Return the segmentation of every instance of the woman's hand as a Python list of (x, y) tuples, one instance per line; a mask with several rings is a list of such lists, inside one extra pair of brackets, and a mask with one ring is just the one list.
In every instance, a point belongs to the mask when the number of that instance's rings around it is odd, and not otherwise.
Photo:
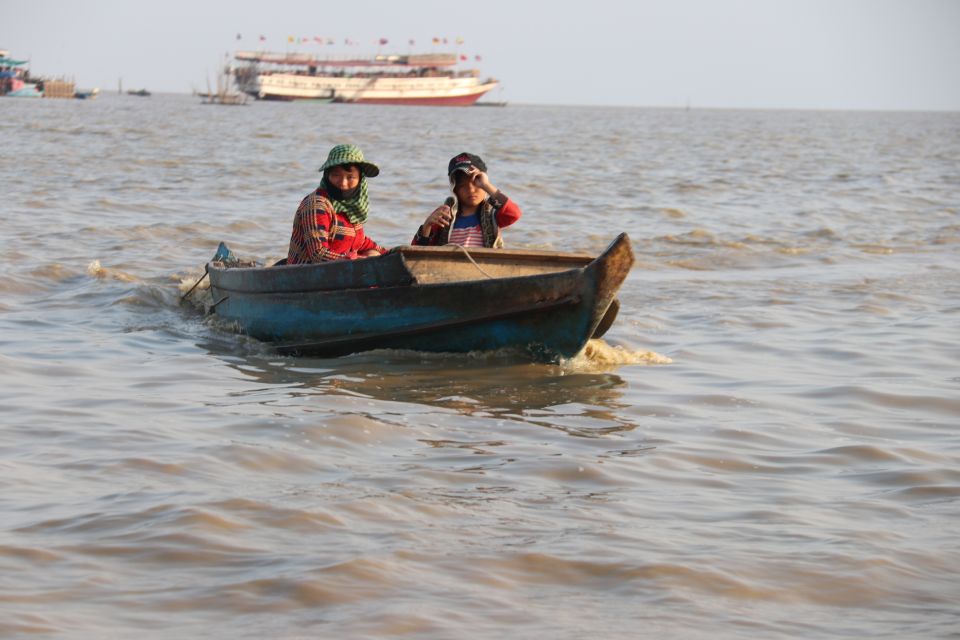
[(447, 227), (451, 224), (453, 217), (451, 208), (447, 205), (441, 205), (430, 214), (423, 225), (423, 230), (427, 236), (432, 235), (434, 229), (438, 228), (442, 229)]
[(357, 253), (358, 257), (374, 257), (382, 255), (378, 250), (374, 249), (370, 249)]

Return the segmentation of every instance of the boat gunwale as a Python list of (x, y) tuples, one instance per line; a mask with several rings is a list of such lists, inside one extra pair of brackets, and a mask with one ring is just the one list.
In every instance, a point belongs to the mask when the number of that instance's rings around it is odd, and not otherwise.
[[(270, 295), (358, 291), (366, 291), (373, 286), (382, 291), (395, 288), (460, 286), (474, 282), (502, 281), (523, 278), (538, 278), (585, 269), (594, 262), (601, 259), (606, 251), (594, 256), (584, 253), (563, 253), (541, 250), (512, 250), (477, 248), (468, 251), (461, 247), (448, 245), (440, 247), (402, 246), (376, 258), (399, 260), (399, 265), (392, 265), (396, 278), (383, 284), (369, 283), (343, 286), (319, 287), (315, 282), (307, 286), (292, 285), (281, 289), (269, 288), (260, 283), (249, 284), (244, 281), (247, 276), (266, 279), (271, 274), (295, 278), (297, 271), (308, 273), (328, 268), (349, 269), (360, 263), (341, 261), (333, 261), (324, 263), (269, 266), (229, 266), (220, 261), (209, 261), (206, 268), (211, 277), (211, 286), (220, 291), (246, 295)], [(414, 261), (460, 262), (471, 261), (478, 265), (496, 263), (502, 264), (519, 263), (554, 262), (558, 268), (554, 270), (497, 277), (452, 280), (439, 282), (419, 283), (407, 260)], [(214, 282), (227, 273), (236, 277), (228, 284)], [(363, 265), (375, 271), (375, 265)]]
[[(359, 292), (367, 292), (373, 290), (384, 292), (400, 289), (408, 289), (412, 288), (427, 289), (454, 287), (461, 287), (471, 285), (484, 285), (492, 281), (505, 282), (529, 279), (541, 279), (559, 276), (567, 276), (570, 272), (586, 270), (589, 264), (579, 267), (575, 267), (544, 273), (538, 273), (492, 278), (480, 278), (465, 280), (453, 280), (442, 282), (420, 283), (413, 280), (405, 284), (389, 284), (381, 286), (350, 286), (321, 289), (314, 287), (298, 289), (285, 289), (281, 291), (262, 289), (258, 290), (244, 289), (235, 289), (218, 284), (210, 285), (220, 291), (246, 295), (259, 295), (282, 296), (293, 294), (315, 293), (319, 294)], [(314, 265), (289, 265), (293, 266), (316, 266)]]
[[(409, 245), (396, 247), (379, 257), (387, 257), (394, 254), (417, 256), (424, 255), (444, 259), (451, 257), (468, 255), (474, 258), (496, 258), (498, 262), (512, 259), (523, 262), (529, 262), (548, 259), (561, 263), (588, 263), (599, 258), (606, 250), (597, 255), (577, 252), (559, 252), (547, 250), (525, 249), (464, 248), (455, 245), (435, 246), (423, 246)], [(223, 272), (282, 270), (300, 269), (304, 270), (325, 267), (335, 264), (342, 264), (342, 261), (333, 261), (305, 264), (289, 264), (265, 266), (228, 266), (220, 261), (211, 261), (207, 264)]]

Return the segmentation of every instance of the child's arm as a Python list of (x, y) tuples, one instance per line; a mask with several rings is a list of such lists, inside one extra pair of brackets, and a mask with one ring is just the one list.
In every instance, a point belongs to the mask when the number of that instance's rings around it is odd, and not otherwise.
[(386, 252), (386, 249), (378, 244), (368, 236), (364, 235), (363, 240), (360, 245), (356, 249), (357, 256), (362, 257), (372, 257), (381, 255)]
[(521, 218), (522, 213), (519, 207), (496, 187), (491, 182), (486, 172), (477, 171), (473, 175), (473, 180), (475, 185), (483, 189), (489, 196), (489, 200), (497, 209), (496, 216), (496, 220), (498, 227), (503, 228), (511, 225)]
[(449, 226), (453, 220), (453, 216), (451, 208), (448, 204), (444, 204), (433, 211), (428, 217), (422, 226), (420, 232), (426, 237), (432, 236), (435, 231)]
[(483, 189), (489, 196), (490, 202), (497, 208), (496, 215), (496, 221), (499, 228), (503, 228), (511, 225), (521, 218), (522, 212), (518, 206), (496, 187), (491, 182), (486, 172), (476, 171), (472, 174), (475, 185)]
[(520, 219), (522, 212), (519, 206), (499, 190), (489, 198), (496, 208), (495, 218), (498, 227), (502, 229), (513, 224)]
[(453, 217), (452, 211), (450, 205), (453, 199), (448, 198), (448, 204), (442, 205), (433, 211), (417, 231), (414, 237), (412, 244), (417, 245), (429, 245), (433, 244), (432, 238), (435, 232), (439, 230), (447, 227), (452, 223)]

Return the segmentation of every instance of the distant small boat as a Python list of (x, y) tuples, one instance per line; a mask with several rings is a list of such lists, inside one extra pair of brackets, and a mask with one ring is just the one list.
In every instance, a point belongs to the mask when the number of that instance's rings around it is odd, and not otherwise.
[(283, 354), (334, 356), (381, 348), (460, 353), (513, 348), (535, 361), (550, 362), (577, 355), (591, 337), (600, 337), (615, 319), (619, 305), (615, 297), (634, 261), (628, 237), (621, 233), (600, 256), (532, 250), (401, 246), (380, 257), (308, 265), (254, 266), (237, 262), (223, 244), (207, 267), (214, 312), (250, 336), (273, 344)]
[(95, 88), (91, 89), (76, 89), (74, 96), (77, 99), (96, 99), (100, 92), (99, 88)]
[(234, 105), (236, 106), (248, 104), (248, 98), (245, 94), (239, 93), (203, 93), (199, 94), (202, 98), (202, 104)]
[(127, 93), (129, 95), (145, 97), (151, 96), (151, 93), (147, 89), (143, 88), (138, 90), (128, 90)]

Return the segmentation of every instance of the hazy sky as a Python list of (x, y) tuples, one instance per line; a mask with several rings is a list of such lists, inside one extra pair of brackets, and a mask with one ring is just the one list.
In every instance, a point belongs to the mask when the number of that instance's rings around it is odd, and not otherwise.
[[(15, 57), (28, 58), (36, 75), (72, 76), (80, 87), (115, 90), (121, 76), (125, 87), (184, 93), (205, 88), (225, 53), (241, 48), (259, 48), (262, 34), (270, 50), (294, 49), (287, 36), (336, 38), (337, 46), (296, 45), (301, 52), (375, 53), (378, 38), (389, 39), (382, 53), (409, 52), (414, 38), (416, 51), (454, 50), (456, 39), (462, 37), (461, 54), (483, 56), (478, 68), (503, 83), (489, 98), (518, 103), (559, 104), (776, 108), (960, 110), (960, 0), (580, 0), (576, 2), (501, 0), (466, 2), (423, 0), (259, 0), (0, 0), (0, 47)], [(448, 38), (448, 47), (431, 45), (432, 37)], [(360, 42), (361, 46), (345, 47), (345, 38)]]

